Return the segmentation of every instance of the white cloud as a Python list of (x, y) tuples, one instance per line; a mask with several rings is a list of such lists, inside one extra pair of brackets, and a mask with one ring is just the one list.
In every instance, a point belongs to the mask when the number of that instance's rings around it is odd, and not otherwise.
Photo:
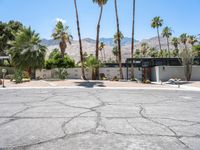
[(59, 22), (60, 20), (64, 25), (66, 22), (66, 20), (59, 18), (54, 19), (57, 21), (55, 22)]

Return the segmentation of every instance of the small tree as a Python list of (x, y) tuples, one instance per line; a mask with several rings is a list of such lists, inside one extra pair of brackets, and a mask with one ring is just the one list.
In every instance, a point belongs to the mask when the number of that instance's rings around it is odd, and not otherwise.
[(183, 49), (180, 54), (180, 57), (182, 61), (182, 63), (184, 67), (184, 72), (186, 80), (189, 81), (191, 80), (192, 71), (192, 67), (194, 59), (194, 55), (193, 54), (192, 49), (190, 49), (186, 47), (186, 48)]

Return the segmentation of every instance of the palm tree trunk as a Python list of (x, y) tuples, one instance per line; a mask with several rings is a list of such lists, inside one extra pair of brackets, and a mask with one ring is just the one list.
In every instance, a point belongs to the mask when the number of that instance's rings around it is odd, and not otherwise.
[(169, 38), (167, 36), (167, 44), (168, 48), (169, 58), (171, 57), (170, 54), (169, 42)]
[(119, 62), (120, 74), (120, 78), (123, 79), (122, 65), (122, 61), (121, 63), (122, 60), (121, 59), (121, 41), (120, 36), (119, 32), (120, 34), (119, 24), (118, 9), (117, 4), (117, 0), (115, 0), (115, 9), (116, 15), (117, 29), (118, 39), (118, 43), (119, 57)]
[(84, 60), (83, 56), (82, 43), (81, 38), (80, 27), (79, 23), (78, 10), (76, 2), (76, 0), (74, 0), (74, 2), (76, 13), (77, 27), (78, 35), (79, 39), (80, 53), (81, 64), (82, 72), (82, 77), (85, 81), (86, 80), (84, 66)]
[(159, 28), (157, 26), (157, 31), (159, 44), (160, 52), (162, 50), (161, 45), (160, 36), (159, 32)]
[[(96, 43), (96, 51), (95, 56), (96, 54), (96, 59), (99, 60), (99, 41), (100, 27), (101, 20), (103, 11), (103, 6), (101, 6), (101, 8), (98, 22), (97, 26), (97, 30)], [(99, 75), (99, 68), (96, 68), (95, 75), (95, 79), (98, 79)]]
[[(132, 37), (131, 52), (131, 57), (133, 60), (134, 54), (134, 41), (135, 37), (134, 39), (135, 31), (135, 0), (133, 0), (133, 14), (132, 29)], [(131, 62), (131, 78), (134, 78), (134, 69), (133, 62)]]

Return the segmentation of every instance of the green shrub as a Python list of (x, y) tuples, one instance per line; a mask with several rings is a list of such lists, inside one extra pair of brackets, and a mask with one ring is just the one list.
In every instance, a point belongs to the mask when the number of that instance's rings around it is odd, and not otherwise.
[(49, 59), (46, 61), (46, 69), (59, 68), (71, 68), (75, 67), (75, 61), (69, 57), (70, 56), (65, 55), (64, 59), (59, 56), (61, 55), (57, 55), (55, 56), (53, 57), (55, 58)]
[(22, 83), (23, 75), (23, 73), (21, 69), (16, 69), (14, 76), (14, 80), (16, 84), (17, 83), (18, 85), (18, 83)]
[(59, 79), (63, 80), (66, 79), (67, 79), (68, 75), (67, 70), (64, 68), (59, 68), (57, 72)]

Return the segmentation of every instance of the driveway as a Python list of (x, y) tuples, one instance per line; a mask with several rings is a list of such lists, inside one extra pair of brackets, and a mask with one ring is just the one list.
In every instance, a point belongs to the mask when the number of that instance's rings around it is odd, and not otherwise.
[(49, 88), (37, 89), (8, 89), (0, 90), (0, 150), (192, 150), (200, 150), (200, 92), (175, 90), (155, 90), (131, 89), (133, 90), (83, 88), (63, 89)]

